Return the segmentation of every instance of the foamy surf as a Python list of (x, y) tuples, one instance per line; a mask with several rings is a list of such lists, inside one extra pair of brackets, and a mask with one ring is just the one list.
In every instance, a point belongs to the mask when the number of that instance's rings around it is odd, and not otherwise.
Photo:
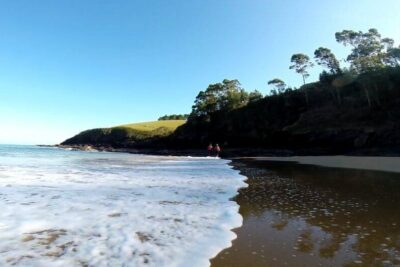
[(240, 187), (246, 186), (238, 172), (227, 165), (228, 161), (203, 158), (145, 156), (114, 153), (90, 153), (29, 147), (0, 147), (0, 262), (0, 266), (200, 266), (209, 266), (209, 259), (230, 245), (235, 236), (231, 229), (239, 226), (243, 223), (236, 202), (230, 200)]

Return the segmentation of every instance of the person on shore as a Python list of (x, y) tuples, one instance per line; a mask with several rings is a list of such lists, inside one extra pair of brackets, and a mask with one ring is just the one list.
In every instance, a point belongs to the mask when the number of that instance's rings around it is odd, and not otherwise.
[(214, 148), (214, 149), (216, 153), (216, 157), (219, 157), (219, 153), (221, 152), (221, 149), (219, 145), (217, 143)]
[(208, 156), (211, 156), (212, 152), (214, 149), (213, 145), (210, 143), (207, 148), (208, 154)]

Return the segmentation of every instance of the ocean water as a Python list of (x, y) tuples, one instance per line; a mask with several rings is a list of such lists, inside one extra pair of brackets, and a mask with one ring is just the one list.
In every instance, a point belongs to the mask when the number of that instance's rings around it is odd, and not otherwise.
[(230, 229), (241, 226), (242, 218), (238, 212), (239, 207), (231, 198), (235, 196), (239, 188), (245, 186), (244, 178), (228, 165), (228, 161), (210, 158), (165, 157), (136, 155), (118, 153), (69, 151), (55, 148), (46, 148), (30, 146), (10, 146), (0, 145), (0, 266), (205, 266), (209, 266), (209, 260), (224, 248), (229, 247), (235, 235)]

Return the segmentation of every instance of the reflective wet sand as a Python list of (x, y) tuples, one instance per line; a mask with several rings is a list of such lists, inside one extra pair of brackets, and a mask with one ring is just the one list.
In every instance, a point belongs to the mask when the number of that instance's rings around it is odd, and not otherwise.
[(247, 160), (234, 162), (248, 178), (249, 188), (242, 188), (236, 200), (240, 205), (240, 212), (244, 219), (243, 226), (235, 231), (238, 236), (232, 247), (225, 250), (212, 260), (212, 266), (336, 266), (400, 266), (400, 174), (380, 171), (333, 168), (298, 164), (291, 162), (261, 161)]

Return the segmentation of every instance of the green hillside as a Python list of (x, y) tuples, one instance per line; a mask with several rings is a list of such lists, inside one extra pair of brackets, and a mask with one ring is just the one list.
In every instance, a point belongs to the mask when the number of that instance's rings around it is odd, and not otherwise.
[(159, 128), (165, 128), (170, 130), (173, 131), (178, 127), (182, 125), (187, 121), (184, 120), (163, 120), (159, 121), (155, 121), (138, 123), (127, 124), (119, 126), (117, 127), (124, 127), (140, 131), (153, 131), (158, 129)]
[(150, 141), (154, 142), (159, 139), (167, 137), (173, 133), (179, 126), (185, 124), (186, 120), (165, 120), (161, 121), (155, 121), (129, 124), (108, 128), (100, 128), (87, 130), (80, 133), (71, 138), (64, 141), (61, 145), (82, 145), (87, 144), (99, 146), (128, 147), (134, 146), (139, 144), (145, 144)]

